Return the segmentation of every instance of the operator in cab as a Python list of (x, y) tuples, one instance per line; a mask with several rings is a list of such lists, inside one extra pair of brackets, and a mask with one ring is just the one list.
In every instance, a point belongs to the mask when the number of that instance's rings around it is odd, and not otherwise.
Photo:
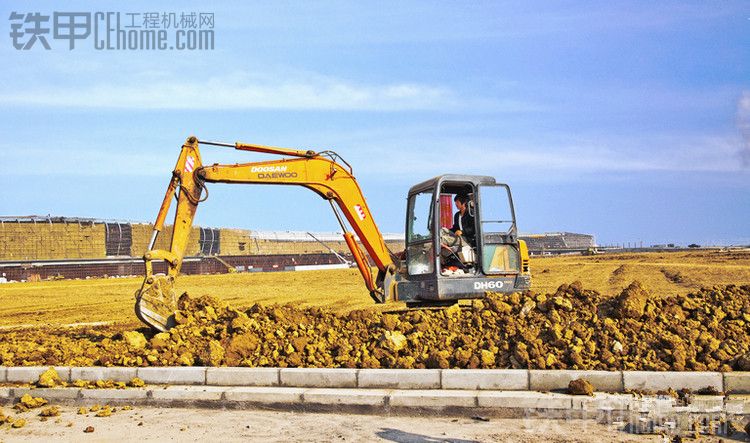
[(466, 251), (467, 247), (475, 247), (475, 219), (470, 212), (470, 198), (464, 194), (458, 194), (454, 199), (458, 211), (454, 214), (453, 221), (453, 226), (449, 229), (445, 227), (441, 228), (440, 240), (441, 246), (441, 262), (442, 268), (441, 275), (448, 276), (465, 274), (469, 269), (470, 263), (474, 261), (473, 255), (466, 256), (471, 253)]
[(460, 237), (463, 236), (473, 248), (475, 245), (475, 219), (473, 215), (471, 215), (469, 210), (470, 200), (468, 196), (464, 194), (457, 194), (454, 201), (458, 210), (454, 215), (454, 221), (450, 231)]

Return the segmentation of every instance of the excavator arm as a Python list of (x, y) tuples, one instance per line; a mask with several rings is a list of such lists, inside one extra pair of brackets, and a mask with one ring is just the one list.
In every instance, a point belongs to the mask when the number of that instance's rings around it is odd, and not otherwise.
[[(381, 303), (392, 297), (389, 281), (395, 273), (394, 261), (375, 222), (349, 165), (331, 151), (316, 152), (240, 143), (231, 144), (205, 141), (190, 136), (182, 148), (157, 217), (148, 249), (144, 256), (146, 274), (141, 289), (136, 292), (136, 316), (154, 329), (165, 331), (173, 325), (173, 315), (177, 307), (177, 298), (173, 284), (180, 271), (197, 206), (208, 197), (205, 183), (271, 184), (303, 186), (315, 192), (330, 203), (344, 234), (344, 239), (350, 249), (368, 290), (375, 301)], [(198, 144), (231, 147), (240, 150), (279, 155), (284, 157), (276, 160), (228, 165), (203, 165)], [(171, 241), (169, 250), (153, 250), (157, 237), (162, 230), (172, 201), (176, 197), (177, 204)], [(167, 275), (154, 275), (153, 260), (164, 260), (167, 265)], [(373, 278), (367, 255), (378, 270), (377, 276)], [(357, 244), (354, 234), (359, 238), (367, 254)], [(355, 232), (347, 230), (344, 218)]]

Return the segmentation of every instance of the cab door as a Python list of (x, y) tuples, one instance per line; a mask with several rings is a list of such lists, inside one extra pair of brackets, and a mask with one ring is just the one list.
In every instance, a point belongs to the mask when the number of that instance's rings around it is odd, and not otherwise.
[(411, 195), (408, 202), (406, 239), (407, 245), (406, 257), (408, 274), (414, 276), (434, 275), (436, 267), (435, 242), (433, 231), (435, 207), (434, 200), (434, 192), (430, 189)]
[(517, 274), (520, 270), (520, 255), (517, 243), (517, 234), (515, 216), (510, 190), (508, 186), (503, 184), (478, 185), (478, 221), (479, 229), (477, 240), (480, 251), (482, 272), (487, 275)]

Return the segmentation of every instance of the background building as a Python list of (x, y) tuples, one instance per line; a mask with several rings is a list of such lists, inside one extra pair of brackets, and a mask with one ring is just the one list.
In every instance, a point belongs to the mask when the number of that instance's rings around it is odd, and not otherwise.
[(595, 237), (593, 235), (565, 232), (552, 232), (554, 233), (534, 234), (523, 234), (518, 237), (526, 242), (531, 254), (556, 253), (582, 251), (596, 247)]
[[(83, 278), (92, 276), (139, 275), (143, 272), (142, 256), (146, 250), (154, 226), (149, 223), (70, 217), (32, 216), (0, 217), (0, 276), (12, 280), (30, 280), (54, 277)], [(188, 274), (225, 272), (229, 269), (244, 272), (290, 270), (332, 265), (347, 266), (351, 260), (350, 252), (340, 233), (330, 232), (262, 231), (194, 226), (191, 230), (182, 271)], [(563, 232), (521, 236), (527, 243), (532, 254), (557, 253), (585, 250), (595, 246), (594, 236), (590, 235)], [(403, 234), (384, 234), (386, 244), (394, 253), (404, 250)], [(156, 249), (168, 249), (173, 227), (167, 226), (159, 235), (156, 245)], [(164, 272), (163, 263), (155, 263), (157, 272)]]

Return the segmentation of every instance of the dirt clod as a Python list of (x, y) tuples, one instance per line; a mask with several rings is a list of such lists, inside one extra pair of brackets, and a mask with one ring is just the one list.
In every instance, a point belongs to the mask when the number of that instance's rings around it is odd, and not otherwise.
[(111, 416), (114, 411), (109, 405), (105, 405), (105, 406), (97, 411), (96, 412), (95, 416), (98, 417), (107, 417)]
[(750, 352), (747, 353), (739, 357), (737, 361), (737, 366), (739, 370), (744, 371), (750, 371)]
[(22, 396), (19, 401), (13, 408), (20, 412), (23, 412), (46, 405), (49, 402), (45, 399), (40, 397), (33, 397), (27, 393)]
[(584, 395), (593, 396), (595, 389), (593, 385), (587, 380), (582, 378), (578, 378), (580, 379), (570, 380), (568, 387), (568, 393), (572, 395)]
[(40, 411), (39, 416), (44, 417), (55, 417), (60, 415), (60, 408), (57, 406), (50, 406), (46, 408), (45, 408)]
[(137, 377), (135, 377), (128, 382), (128, 386), (133, 387), (143, 387), (146, 385), (144, 381), (141, 379)]
[(56, 370), (52, 367), (50, 367), (40, 375), (38, 380), (36, 384), (38, 387), (51, 388), (64, 385)]
[(634, 282), (623, 290), (617, 299), (618, 303), (618, 308), (617, 313), (620, 318), (639, 318), (644, 314), (648, 298), (648, 294), (644, 289), (639, 282)]
[(141, 333), (136, 331), (127, 331), (122, 333), (123, 339), (128, 346), (134, 349), (141, 349), (145, 347), (147, 343), (145, 336)]

